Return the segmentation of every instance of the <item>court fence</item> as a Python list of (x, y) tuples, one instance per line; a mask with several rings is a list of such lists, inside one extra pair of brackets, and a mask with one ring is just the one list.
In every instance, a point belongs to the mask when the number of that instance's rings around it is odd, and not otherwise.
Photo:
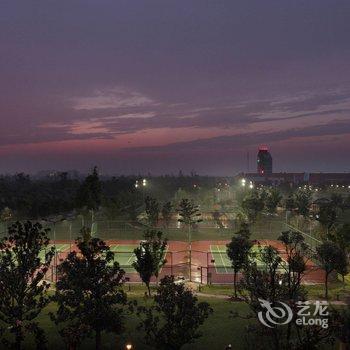
[[(158, 278), (152, 277), (151, 283), (156, 283), (162, 278), (167, 275), (173, 275), (177, 281), (189, 281), (205, 285), (226, 284), (233, 284), (234, 280), (234, 276), (233, 271), (229, 264), (229, 261), (224, 252), (215, 252), (195, 250), (181, 250), (179, 251), (168, 251), (166, 254), (166, 263), (161, 269)], [(126, 284), (131, 283), (142, 283), (141, 279), (139, 275), (132, 266), (132, 261), (125, 265), (126, 261), (130, 261), (131, 251), (118, 251), (113, 253), (115, 254), (115, 261), (122, 261), (124, 264), (120, 264), (120, 268), (125, 271), (124, 281)], [(64, 252), (56, 252), (53, 259), (50, 267), (46, 274), (45, 278), (49, 281), (55, 283), (59, 279), (58, 270), (58, 266), (68, 255), (73, 248)]]

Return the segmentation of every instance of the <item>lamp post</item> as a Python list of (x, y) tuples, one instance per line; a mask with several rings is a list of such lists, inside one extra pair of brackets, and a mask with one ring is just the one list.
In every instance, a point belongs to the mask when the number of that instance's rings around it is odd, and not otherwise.
[(145, 197), (145, 189), (148, 183), (146, 178), (141, 179), (143, 180), (136, 180), (134, 186), (137, 190), (140, 187), (142, 187), (142, 195), (143, 201), (144, 203)]
[(142, 188), (143, 198), (143, 202), (145, 199), (145, 189), (147, 185), (147, 179), (144, 178), (142, 181)]

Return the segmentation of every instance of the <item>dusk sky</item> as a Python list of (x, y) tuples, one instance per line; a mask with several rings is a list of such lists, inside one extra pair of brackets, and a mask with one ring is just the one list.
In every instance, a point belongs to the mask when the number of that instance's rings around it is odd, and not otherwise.
[(268, 144), (274, 160), (274, 171), (350, 171), (350, 0), (228, 0), (224, 1), (190, 0), (73, 0), (66, 1), (28, 0), (2, 0), (0, 6), (0, 173), (31, 172), (47, 169), (88, 171), (96, 163), (103, 173), (116, 174), (145, 173), (159, 174), (196, 171), (201, 174), (216, 175), (232, 175), (247, 169), (246, 154), (250, 152), (250, 170), (255, 170), (255, 155), (260, 144)]

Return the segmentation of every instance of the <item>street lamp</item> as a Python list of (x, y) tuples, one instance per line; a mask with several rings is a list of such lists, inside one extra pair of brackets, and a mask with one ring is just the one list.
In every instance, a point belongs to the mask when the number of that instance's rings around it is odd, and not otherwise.
[(131, 343), (127, 343), (129, 344), (126, 344), (126, 350), (132, 350), (133, 347)]
[(144, 202), (145, 192), (144, 194), (145, 190), (145, 189), (148, 183), (147, 184), (147, 179), (143, 178), (142, 180), (136, 180), (134, 186), (137, 190), (140, 187), (142, 187), (142, 192), (143, 200)]
[(142, 187), (143, 201), (145, 201), (145, 189), (147, 185), (147, 179), (144, 178), (142, 181)]

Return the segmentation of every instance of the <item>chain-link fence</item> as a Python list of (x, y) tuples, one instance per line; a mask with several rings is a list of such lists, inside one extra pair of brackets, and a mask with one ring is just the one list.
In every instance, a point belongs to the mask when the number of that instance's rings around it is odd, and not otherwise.
[[(188, 229), (184, 227), (160, 228), (172, 244), (166, 254), (166, 264), (162, 267), (159, 278), (168, 275), (173, 275), (178, 279), (184, 279), (205, 284), (228, 284), (233, 283), (234, 277), (230, 262), (227, 256), (225, 244), (229, 241), (235, 232), (233, 228), (223, 229), (206, 225), (202, 227), (200, 225), (192, 230), (191, 235), (192, 245), (191, 250), (188, 243)], [(80, 217), (70, 220), (42, 221), (43, 226), (49, 229), (50, 244), (55, 246), (56, 252), (46, 276), (49, 281), (55, 282), (57, 278), (57, 267), (68, 255), (70, 251), (78, 249), (73, 241), (81, 234), (82, 227), (90, 227), (93, 235), (107, 241), (113, 252), (113, 246), (133, 243), (136, 247), (142, 238), (147, 226), (138, 223), (108, 220), (96, 220), (92, 222), (91, 218)], [(272, 217), (251, 225), (252, 239), (277, 239), (281, 232), (290, 229), (299, 230), (304, 236), (307, 243), (314, 249), (321, 242), (310, 234), (288, 224), (279, 217)], [(132, 265), (134, 260), (133, 249), (124, 250), (114, 250), (116, 260), (126, 272), (125, 279), (130, 282), (142, 282)], [(6, 232), (8, 224), (0, 223), (0, 234)], [(151, 282), (157, 282), (154, 278)]]

